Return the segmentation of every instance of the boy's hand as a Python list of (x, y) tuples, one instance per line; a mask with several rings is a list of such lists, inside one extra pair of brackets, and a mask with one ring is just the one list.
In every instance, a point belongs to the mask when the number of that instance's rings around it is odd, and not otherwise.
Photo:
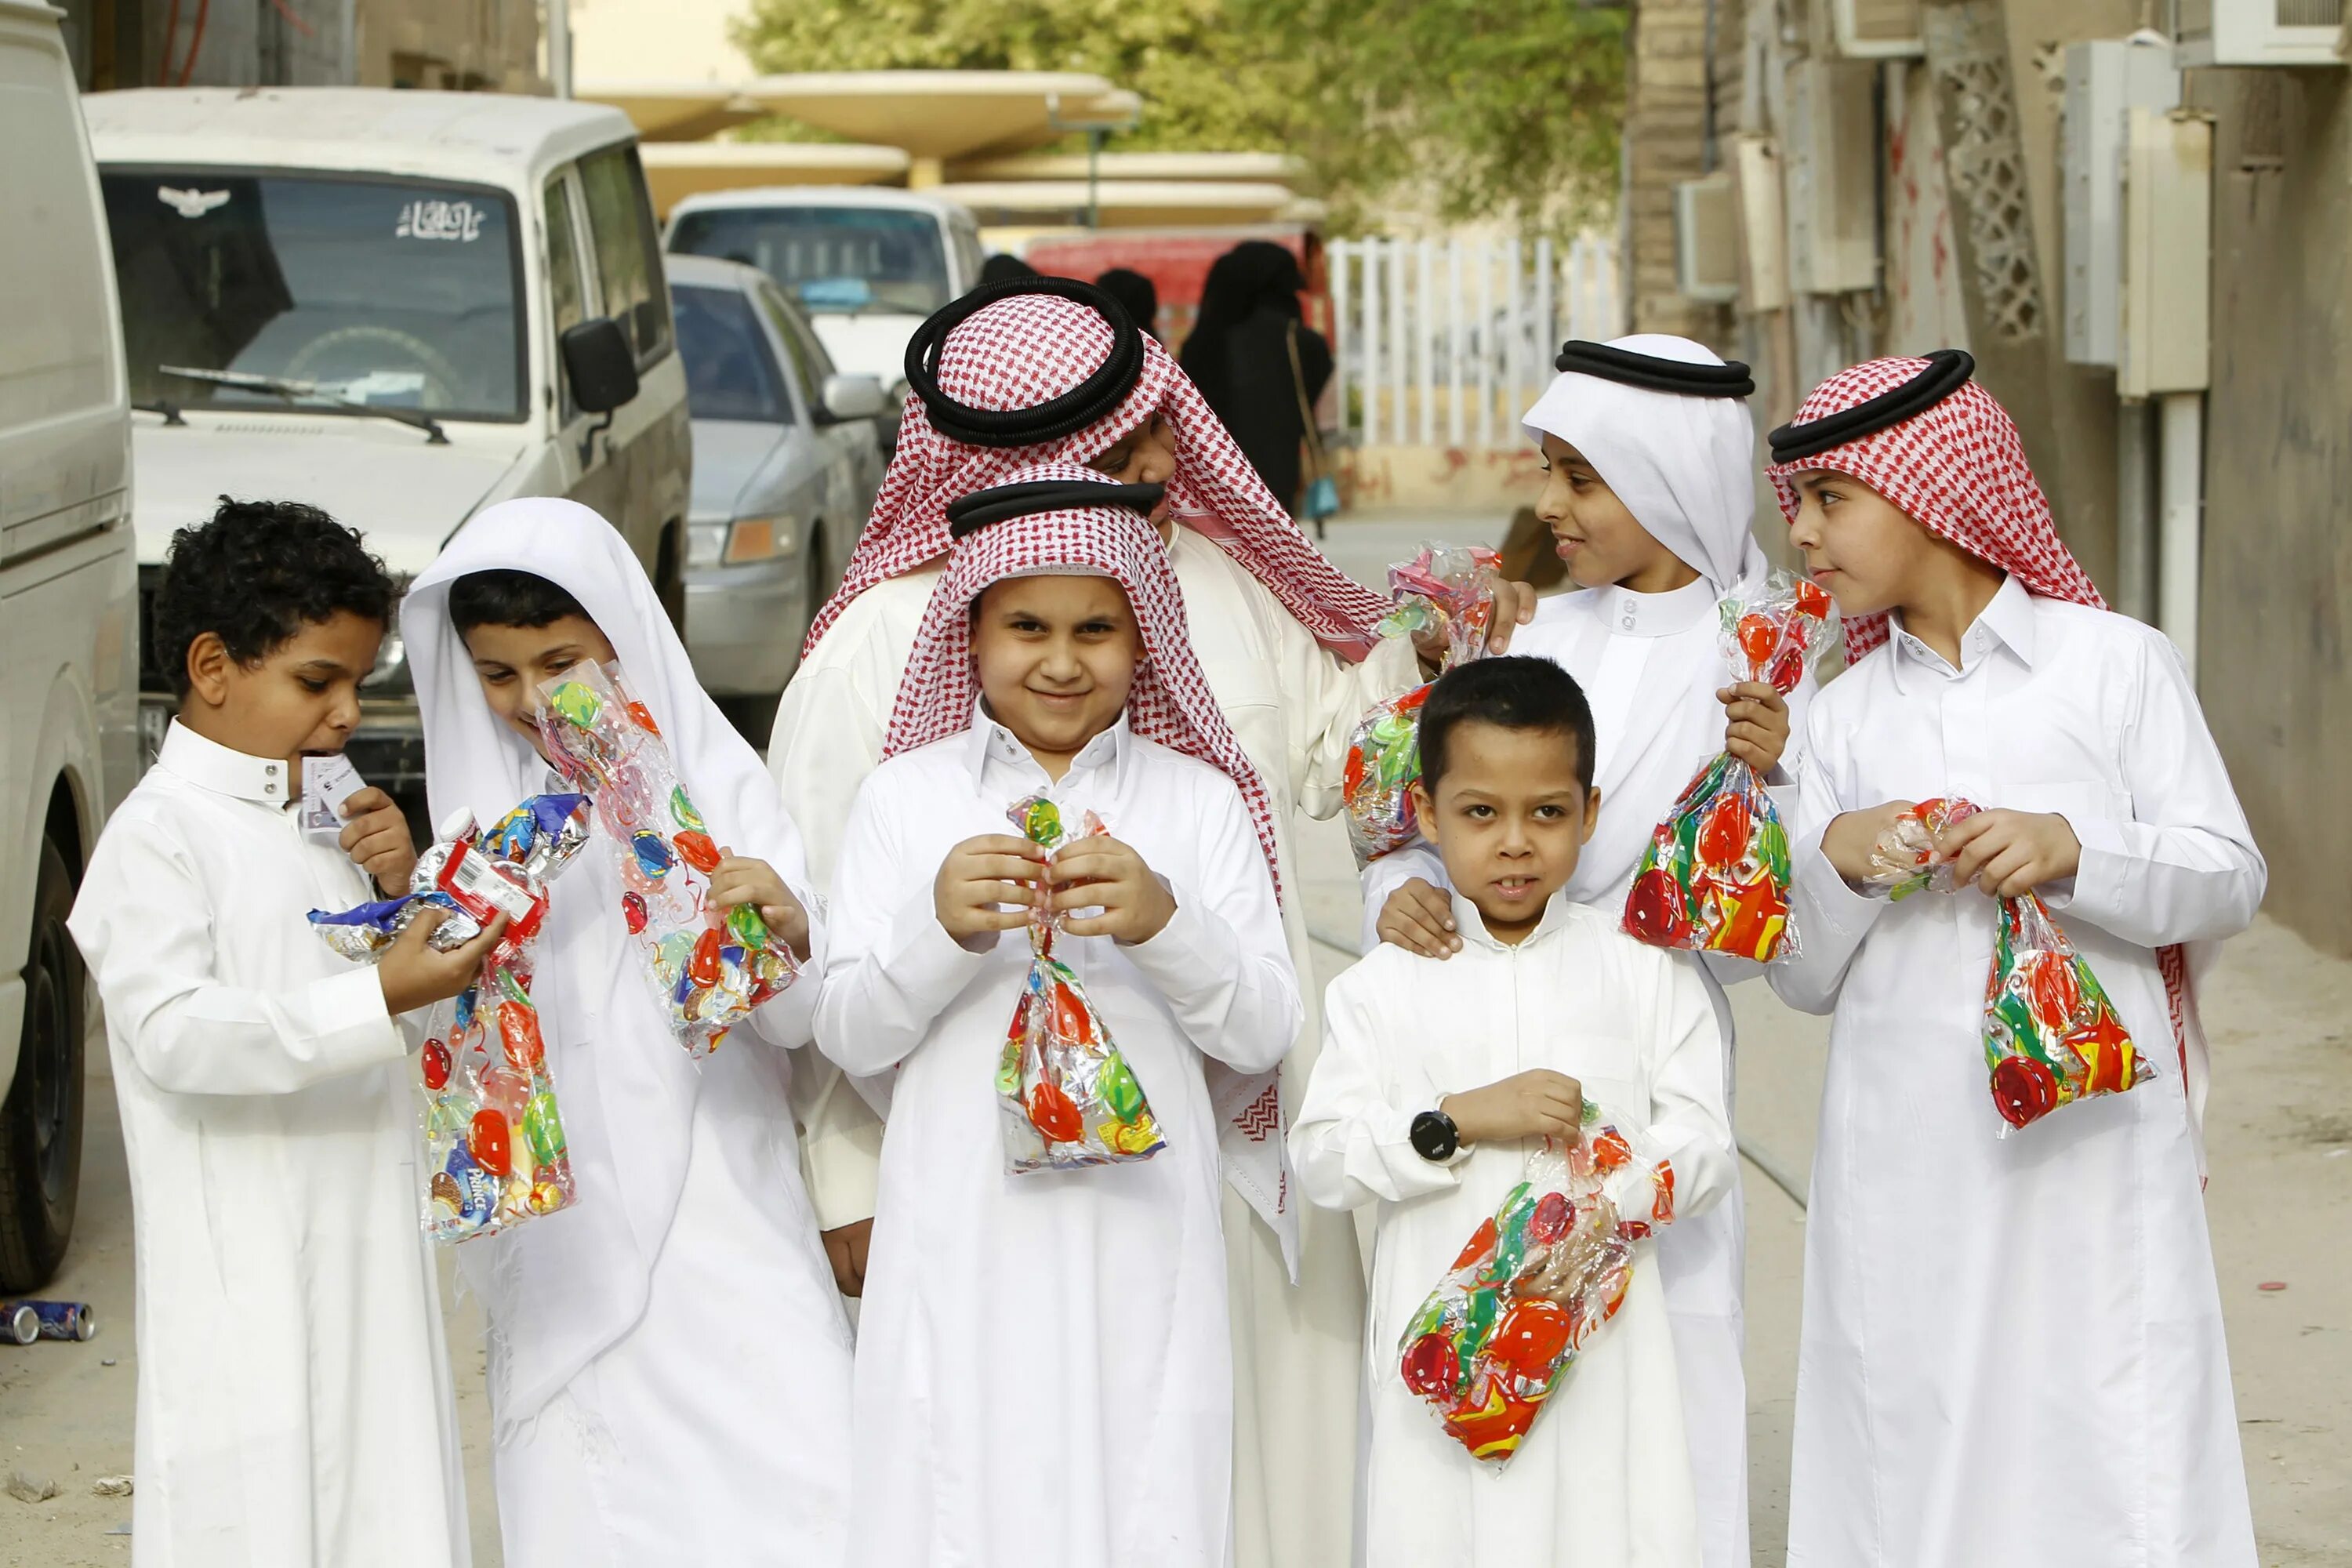
[(1937, 854), (1951, 862), (1958, 885), (1976, 885), (1989, 895), (2000, 898), (2020, 896), (2047, 882), (2074, 877), (2079, 868), (2081, 845), (2070, 824), (2062, 816), (1995, 809), (1980, 811), (1948, 829), (1937, 840)]
[[(1041, 897), (1034, 885), (1044, 878), (1045, 851), (1031, 841), (1002, 833), (976, 837), (955, 846), (945, 858), (934, 883), (934, 910), (940, 924), (960, 944), (973, 937), (1020, 928), (1027, 922), (1027, 910)], [(1006, 904), (1019, 906), (1009, 910), (996, 907)]]
[(1375, 925), (1380, 940), (1428, 958), (1445, 959), (1462, 948), (1449, 895), (1423, 878), (1410, 879), (1389, 895)]
[(1873, 869), (1869, 855), (1878, 840), (1905, 813), (1916, 810), (1916, 803), (1891, 801), (1872, 808), (1839, 815), (1824, 832), (1822, 843), (1823, 856), (1850, 885), (1860, 886)]
[[(1486, 652), (1497, 655), (1507, 650), (1517, 626), (1532, 621), (1538, 605), (1537, 592), (1527, 583), (1498, 580), (1495, 585), (1495, 610), (1487, 632)], [(1433, 630), (1414, 635), (1415, 647), (1425, 673), (1434, 676), (1446, 648), (1446, 639), (1441, 631)]]
[(1438, 1109), (1453, 1120), (1463, 1145), (1540, 1136), (1571, 1140), (1580, 1130), (1583, 1100), (1580, 1081), (1550, 1069), (1530, 1069), (1477, 1089), (1442, 1098)]
[(1176, 900), (1134, 848), (1108, 835), (1095, 835), (1068, 843), (1055, 854), (1047, 869), (1054, 889), (1049, 906), (1055, 913), (1099, 905), (1100, 914), (1066, 920), (1063, 928), (1073, 936), (1109, 935), (1122, 943), (1141, 943), (1161, 932), (1177, 910)]
[(867, 1218), (820, 1234), (840, 1294), (855, 1299), (861, 1295), (874, 1220)]
[(482, 964), (506, 931), (509, 922), (501, 913), (472, 941), (446, 953), (431, 948), (427, 940), (446, 916), (446, 910), (429, 908), (420, 911), (380, 959), (377, 971), (387, 1010), (395, 1016), (456, 996), (475, 982)]
[(1760, 775), (1769, 774), (1779, 764), (1790, 735), (1790, 715), (1784, 698), (1767, 681), (1741, 682), (1718, 690), (1717, 697), (1727, 709), (1726, 750), (1745, 763)]
[(417, 859), (406, 818), (387, 793), (372, 785), (351, 795), (341, 807), (346, 822), (338, 841), (346, 854), (370, 875), (382, 893), (395, 897), (411, 891), (411, 879)]
[(748, 904), (754, 904), (772, 931), (782, 938), (796, 959), (806, 963), (810, 953), (810, 924), (804, 909), (771, 864), (754, 858), (740, 858), (722, 846), (720, 862), (709, 877), (708, 902), (724, 910)]

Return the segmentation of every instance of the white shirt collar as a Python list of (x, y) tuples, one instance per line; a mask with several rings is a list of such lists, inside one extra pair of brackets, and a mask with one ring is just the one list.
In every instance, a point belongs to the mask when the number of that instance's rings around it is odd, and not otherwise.
[[(966, 758), (975, 789), (982, 787), (986, 766), (992, 758), (1015, 767), (1042, 768), (1025, 744), (987, 712), (984, 700), (975, 699), (972, 722), (968, 731)], [(1123, 708), (1113, 725), (1089, 741), (1072, 760), (1068, 776), (1097, 769), (1119, 770), (1126, 760), (1132, 734), (1128, 713)]]
[(1581, 591), (1591, 596), (1590, 606), (1612, 635), (1656, 638), (1675, 635), (1715, 616), (1720, 595), (1713, 584), (1702, 577), (1678, 589), (1658, 594), (1641, 593), (1616, 585)]
[(257, 757), (224, 746), (173, 721), (170, 724), (158, 754), (156, 765), (194, 784), (212, 792), (282, 809), (293, 804), (299, 789), (284, 759)]
[(1506, 952), (1533, 944), (1570, 922), (1570, 904), (1564, 886), (1550, 896), (1536, 929), (1518, 944), (1505, 943), (1487, 931), (1481, 910), (1467, 897), (1457, 891), (1451, 894), (1456, 930), (1466, 940), (1496, 952)]
[(1962, 637), (1960, 666), (1956, 669), (1938, 653), (1904, 628), (1899, 611), (1890, 614), (1888, 626), (1897, 656), (1948, 679), (1971, 670), (1997, 647), (2006, 647), (2029, 669), (2032, 666), (2036, 643), (2036, 625), (2031, 593), (2013, 576), (2005, 576), (2001, 585)]

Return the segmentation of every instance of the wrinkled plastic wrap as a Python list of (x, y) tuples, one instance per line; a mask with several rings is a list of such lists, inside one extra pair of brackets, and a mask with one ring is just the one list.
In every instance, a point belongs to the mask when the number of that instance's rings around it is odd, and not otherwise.
[[(1151, 1158), (1165, 1143), (1143, 1090), (1072, 969), (1052, 952), (1060, 921), (1050, 910), (1032, 907), (1028, 925), (1033, 957), (999, 1058), (996, 1079), (1010, 1173), (1064, 1170)], [(1073, 839), (1107, 831), (1092, 812), (1087, 813), (1076, 836), (1067, 832), (1056, 804), (1040, 795), (1014, 803), (1006, 815), (1024, 837), (1052, 853)]]
[[(1421, 775), (1417, 719), (1431, 688), (1427, 683), (1369, 709), (1352, 732), (1345, 764), (1343, 794), (1349, 838), (1360, 868), (1413, 841), (1418, 832), (1411, 790)], [(1381, 635), (1424, 637), (1433, 631), (1444, 634), (1444, 669), (1483, 654), (1494, 614), (1500, 556), (1486, 548), (1426, 545), (1412, 561), (1391, 567), (1389, 577), (1396, 605), (1378, 627)]]
[(797, 960), (751, 904), (723, 911), (708, 906), (709, 879), (722, 855), (678, 778), (673, 759), (651, 715), (631, 693), (618, 667), (582, 664), (542, 685), (539, 722), (550, 759), (567, 781), (593, 798), (597, 820), (614, 845), (623, 888), (621, 915), (642, 956), (649, 984), (677, 1040), (694, 1056), (706, 1055), (757, 1007), (791, 986), (798, 973)]
[[(2153, 1077), (2153, 1068), (2137, 1048), (2100, 984), (2036, 893), (1998, 900), (1994, 949), (1988, 974), (1982, 1036), (1992, 1100), (2009, 1129), (2022, 1128), (2074, 1100), (2128, 1090)], [(1956, 892), (1952, 862), (1937, 858), (1937, 840), (1945, 830), (1976, 814), (1978, 808), (1965, 800), (1937, 798), (1920, 803), (1883, 833), (1872, 848), (1866, 887), (1895, 900), (1920, 891)]]
[(560, 794), (529, 797), (485, 832), (462, 811), (444, 826), (442, 837), (420, 856), (410, 895), (334, 915), (312, 912), (313, 929), (344, 955), (372, 963), (424, 908), (451, 911), (427, 940), (445, 952), (473, 939), (500, 911), (510, 922), (469, 989), (425, 1011), (416, 1089), (425, 1148), (422, 1227), (436, 1240), (454, 1244), (567, 1207), (576, 1195), (561, 1116), (530, 990), (537, 938), (548, 903), (548, 887), (588, 840), (589, 803), (583, 795)]
[[(1788, 835), (1763, 782), (1748, 763), (1725, 751), (1699, 769), (1655, 829), (1628, 889), (1622, 924), (1627, 933), (1650, 945), (1769, 962), (1795, 956), (1801, 949), (1790, 912), (1791, 869)], [(1752, 599), (1726, 598), (1720, 605), (1722, 650), (1737, 681), (1766, 681), (1784, 696), (1793, 690), (1830, 639), (1831, 597), (1815, 584), (1776, 572)]]
[(1403, 1332), (1398, 1343), (1401, 1378), (1473, 1458), (1499, 1469), (1511, 1459), (1581, 1348), (1618, 1311), (1633, 1276), (1634, 1243), (1675, 1217), (1672, 1163), (1601, 1119), (1600, 1108), (1587, 1101), (1580, 1137), (1571, 1145), (1548, 1141), (1529, 1156), (1523, 1178), (1473, 1235)]

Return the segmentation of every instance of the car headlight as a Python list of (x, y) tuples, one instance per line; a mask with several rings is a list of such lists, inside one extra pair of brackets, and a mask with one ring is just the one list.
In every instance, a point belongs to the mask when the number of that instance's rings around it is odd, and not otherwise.
[(691, 568), (701, 569), (753, 564), (794, 552), (800, 546), (798, 520), (791, 514), (770, 514), (738, 519), (727, 523), (693, 525), (689, 530), (688, 563)]

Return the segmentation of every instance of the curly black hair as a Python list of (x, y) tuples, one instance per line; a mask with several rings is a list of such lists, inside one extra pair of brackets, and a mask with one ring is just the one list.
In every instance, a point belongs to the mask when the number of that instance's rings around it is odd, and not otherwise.
[(482, 625), (541, 628), (569, 616), (593, 620), (574, 597), (559, 585), (537, 574), (516, 569), (489, 569), (464, 574), (452, 583), (448, 595), (448, 613), (455, 629), (462, 638)]
[(399, 589), (380, 561), (364, 548), (359, 534), (318, 508), (298, 502), (238, 500), (224, 496), (210, 521), (176, 531), (156, 596), (152, 624), (158, 658), (177, 699), (189, 694), (188, 649), (199, 635), (213, 631), (236, 662), (250, 666), (310, 626), (344, 611), (388, 625)]

